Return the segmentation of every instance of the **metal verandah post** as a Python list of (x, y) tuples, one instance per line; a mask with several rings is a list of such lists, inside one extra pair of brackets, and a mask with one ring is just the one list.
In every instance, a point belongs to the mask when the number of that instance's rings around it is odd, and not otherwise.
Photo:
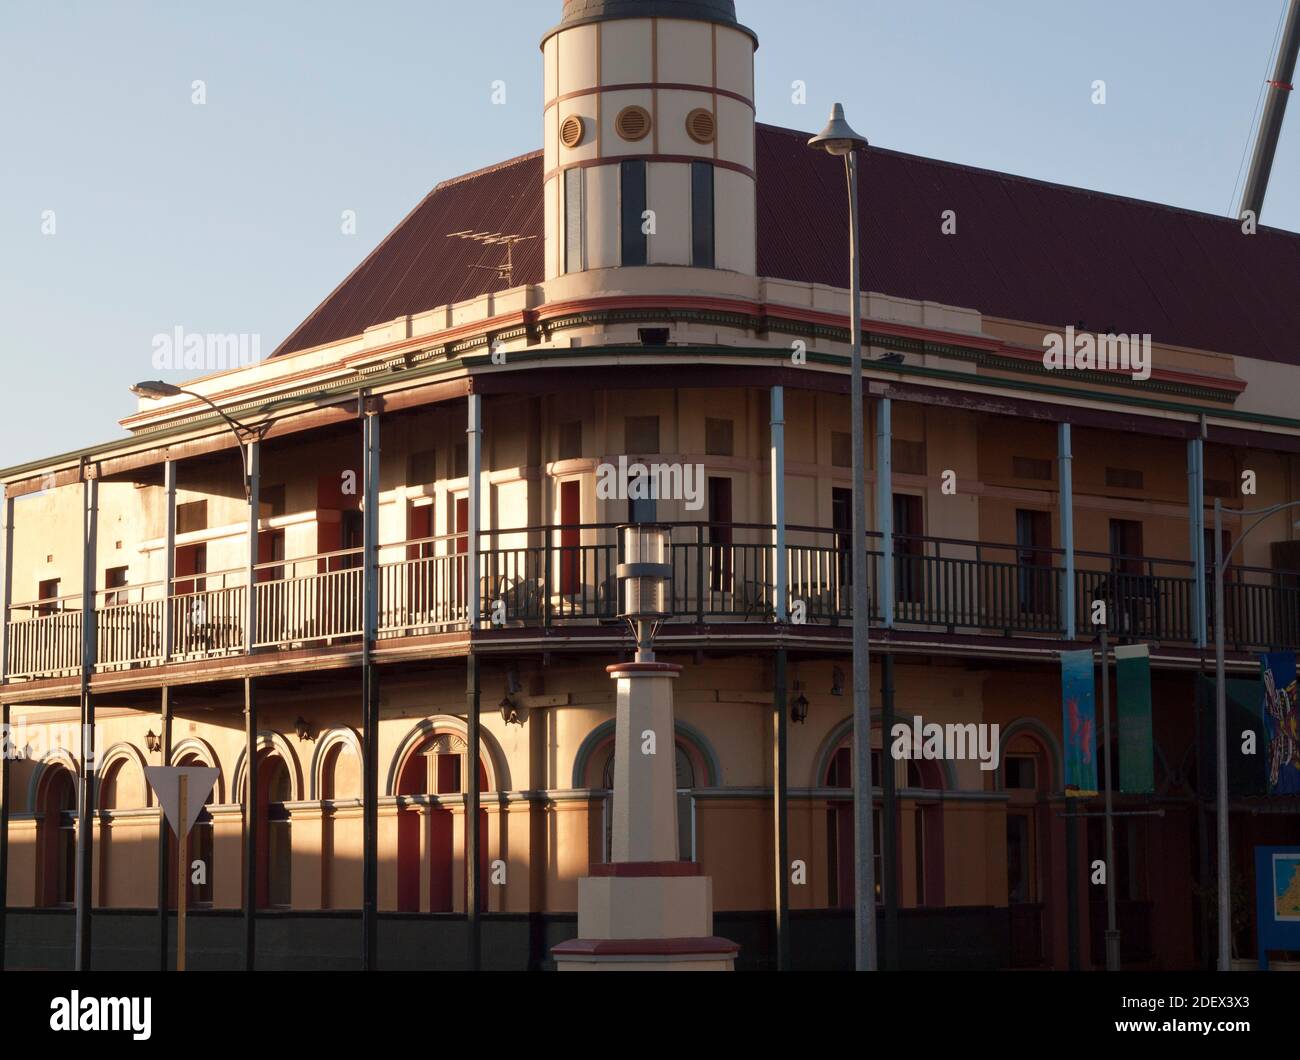
[(10, 722), (10, 706), (6, 702), (0, 709), (1, 743), (5, 745), (0, 751), (0, 972), (5, 969), (7, 905), (8, 849), (8, 836), (10, 809), (9, 784), (10, 776), (9, 730)]
[(1229, 971), (1231, 964), (1231, 922), (1229, 844), (1229, 805), (1226, 720), (1224, 569), (1222, 531), (1222, 501), (1216, 497), (1214, 508), (1214, 602), (1215, 677), (1216, 693), (1215, 707), (1216, 787), (1216, 807), (1218, 971)]
[(479, 563), (482, 415), (481, 395), (471, 394), (468, 399), (467, 422), (468, 488), (467, 594), (469, 607), (467, 618), (468, 647), (467, 652), (466, 741), (467, 745), (466, 764), (463, 774), (465, 817), (464, 823), (465, 903), (467, 918), (467, 954), (470, 971), (480, 968), (480, 912), (479, 908), (480, 844), (479, 821), (480, 669), (473, 642), (481, 614)]
[(1074, 515), (1072, 473), (1072, 432), (1070, 423), (1064, 422), (1058, 425), (1059, 507), (1063, 569), (1061, 589), (1062, 630), (1066, 640), (1074, 640), (1077, 634), (1076, 597), (1076, 565), (1074, 543)]
[(1112, 755), (1110, 734), (1109, 644), (1108, 621), (1102, 623), (1100, 629), (1100, 650), (1105, 788), (1104, 792), (1107, 925), (1105, 937), (1106, 969), (1110, 971), (1120, 971), (1120, 933), (1117, 928), (1116, 905), (1117, 876), (1114, 855), (1114, 828), (1112, 782)]
[[(244, 813), (244, 962), (246, 971), (254, 971), (256, 962), (256, 937), (258, 824), (257, 819), (258, 790), (257, 719), (256, 685), (252, 676), (244, 678), (244, 695), (246, 782)], [(244, 642), (245, 654), (251, 656), (258, 639), (258, 611), (256, 590), (260, 512), (260, 443), (252, 441), (247, 444), (246, 478), (247, 526), (246, 586)]]
[[(165, 535), (164, 546), (163, 611), (160, 653), (163, 666), (170, 662), (174, 649), (175, 611), (174, 591), (175, 565), (176, 502), (178, 469), (176, 460), (168, 460), (164, 466)], [(169, 935), (168, 894), (169, 886), (168, 857), (170, 828), (160, 806), (158, 825), (158, 867), (157, 878), (159, 933), (159, 969), (165, 972), (169, 964)], [(160, 692), (161, 766), (171, 765), (172, 731), (172, 713), (169, 687), (165, 684)]]
[(257, 739), (257, 709), (255, 684), (251, 677), (244, 677), (244, 711), (246, 780), (244, 798), (244, 842), (243, 859), (244, 881), (244, 966), (246, 971), (254, 971), (256, 960), (257, 853), (257, 813), (258, 767), (256, 743)]
[[(0, 971), (4, 971), (7, 927), (7, 894), (10, 802), (9, 785), (12, 744), (10, 733), (11, 714), (9, 704), (4, 704), (0, 711)], [(12, 578), (14, 500), (7, 496), (3, 503), (3, 518), (0, 522), (0, 647), (0, 692), (8, 682), (8, 636)]]
[(773, 689), (774, 815), (776, 967), (780, 971), (788, 971), (790, 966), (789, 908), (788, 771), (787, 674), (788, 653), (786, 648), (778, 648), (776, 652)]
[(788, 617), (788, 569), (786, 539), (785, 445), (784, 388), (775, 385), (770, 392), (770, 473), (771, 505), (773, 524), (773, 574), (772, 581), (774, 597), (772, 605), (776, 623), (785, 623)]
[[(158, 866), (157, 877), (159, 944), (159, 971), (168, 971), (169, 959), (169, 925), (168, 896), (170, 877), (168, 866), (169, 836), (170, 831), (166, 817), (159, 805), (159, 831), (157, 847)], [(160, 727), (161, 765), (170, 765), (172, 738), (172, 712), (169, 686), (163, 685), (160, 696)]]
[(379, 607), (378, 524), (380, 461), (379, 416), (377, 411), (366, 410), (363, 419), (364, 471), (363, 553), (362, 725), (363, 775), (363, 869), (362, 970), (377, 970), (378, 946), (377, 890), (378, 884), (378, 754), (379, 677), (373, 658), (373, 649), (378, 630)]
[(81, 729), (80, 781), (76, 854), (77, 887), (76, 892), (75, 967), (77, 971), (89, 971), (92, 966), (92, 931), (94, 839), (93, 828), (96, 803), (95, 719), (91, 682), (96, 657), (95, 614), (98, 480), (89, 466), (83, 468), (83, 545), (82, 570), (80, 715)]
[[(893, 760), (889, 752), (894, 721), (894, 658), (887, 645), (881, 655), (881, 689), (882, 775), (880, 779), (882, 794), (881, 879), (880, 884), (883, 903), (883, 964), (886, 970), (897, 970), (900, 964), (898, 926), (898, 858), (896, 774)], [(894, 626), (896, 605), (892, 470), (892, 399), (885, 397), (876, 404), (877, 525), (881, 540), (880, 574), (877, 581), (881, 603), (882, 625), (888, 629)]]
[(884, 653), (881, 658), (882, 804), (882, 896), (884, 900), (884, 965), (887, 970), (898, 970), (900, 965), (900, 943), (898, 927), (899, 892), (898, 840), (896, 781), (893, 759), (889, 752), (895, 715), (894, 657), (892, 653)]
[(1193, 597), (1191, 603), (1192, 636), (1197, 647), (1204, 648), (1207, 640), (1206, 591), (1206, 577), (1207, 567), (1205, 554), (1204, 527), (1204, 441), (1200, 437), (1188, 440), (1188, 456), (1189, 552), (1193, 566)]

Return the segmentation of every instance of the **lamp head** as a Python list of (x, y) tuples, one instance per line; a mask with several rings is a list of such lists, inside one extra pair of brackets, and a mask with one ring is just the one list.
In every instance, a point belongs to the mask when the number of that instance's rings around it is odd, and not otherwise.
[(155, 400), (167, 397), (175, 396), (182, 393), (182, 388), (160, 380), (150, 380), (137, 383), (129, 388), (132, 393), (144, 399)]
[(835, 156), (842, 157), (852, 152), (869, 146), (867, 139), (853, 129), (846, 121), (842, 104), (836, 103), (833, 108), (829, 122), (823, 131), (809, 140), (809, 146), (817, 149), (824, 150)]
[(619, 616), (634, 621), (655, 621), (664, 619), (670, 615), (667, 598), (667, 586), (673, 574), (670, 557), (671, 528), (658, 524), (631, 524), (620, 527), (624, 543), (624, 562), (617, 565), (616, 574), (623, 587), (623, 608)]

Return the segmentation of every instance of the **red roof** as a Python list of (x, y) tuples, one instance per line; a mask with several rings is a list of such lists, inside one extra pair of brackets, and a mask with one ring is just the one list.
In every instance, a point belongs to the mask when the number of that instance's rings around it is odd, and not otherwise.
[[(988, 315), (1099, 332), (1150, 333), (1156, 341), (1300, 365), (1300, 235), (1266, 227), (1247, 237), (1231, 219), (873, 148), (862, 169), (863, 281), (865, 290), (975, 309)], [(542, 156), (536, 152), (439, 185), (277, 349), (278, 355), (357, 335), (369, 326), (506, 287), (494, 272), (470, 265), (497, 265), (505, 249), (449, 236), (467, 230), (538, 237), (514, 246), (515, 285), (543, 281)], [(807, 134), (759, 124), (757, 128), (758, 270), (761, 276), (848, 286), (843, 164), (806, 148)], [(940, 216), (948, 209), (956, 213), (956, 234), (943, 235)]]

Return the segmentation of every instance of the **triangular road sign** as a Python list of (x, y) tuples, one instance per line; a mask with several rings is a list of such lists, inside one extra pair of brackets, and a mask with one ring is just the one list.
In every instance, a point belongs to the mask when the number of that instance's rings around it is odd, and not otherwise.
[[(187, 835), (212, 790), (219, 773), (218, 769), (210, 767), (145, 767), (146, 777), (156, 794), (166, 818), (179, 838)], [(185, 820), (179, 821), (179, 795), (180, 779), (183, 774), (187, 779), (187, 791)]]

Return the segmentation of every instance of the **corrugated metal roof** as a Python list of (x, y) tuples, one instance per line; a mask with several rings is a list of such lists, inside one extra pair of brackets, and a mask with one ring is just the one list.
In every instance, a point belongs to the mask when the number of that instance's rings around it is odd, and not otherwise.
[[(872, 148), (861, 173), (860, 199), (863, 219), (863, 285), (866, 290), (978, 309), (985, 314), (1059, 326), (1075, 324), (1095, 332), (1151, 333), (1153, 340), (1300, 365), (1300, 235), (1266, 227), (1249, 236), (1231, 219)], [(848, 286), (843, 163), (808, 151), (805, 134), (765, 126), (758, 137), (759, 274)], [(948, 209), (956, 212), (956, 235), (943, 235), (940, 215)]]
[(453, 233), (471, 231), (536, 237), (513, 247), (514, 284), (539, 283), (543, 277), (543, 234), (542, 155), (539, 151), (439, 184), (323, 302), (283, 341), (272, 356), (309, 348), (359, 334), (367, 327), (509, 287), (493, 270), (473, 266), (497, 266), (505, 260), (505, 247), (453, 237)]
[[(1266, 227), (1247, 237), (1231, 219), (873, 148), (865, 157), (861, 186), (864, 289), (907, 298), (931, 300), (1012, 319), (1099, 332), (1149, 333), (1157, 341), (1300, 365), (1300, 235)], [(500, 262), (505, 250), (449, 236), (465, 229), (537, 236), (515, 247), (515, 285), (543, 280), (542, 157), (538, 151), (438, 186), (275, 352), (283, 354), (355, 335), (372, 325), (505, 287), (492, 272), (469, 267)], [(845, 186), (842, 162), (806, 148), (808, 134), (759, 124), (757, 134), (759, 275), (847, 287)], [(955, 211), (956, 235), (941, 234), (941, 214)]]

